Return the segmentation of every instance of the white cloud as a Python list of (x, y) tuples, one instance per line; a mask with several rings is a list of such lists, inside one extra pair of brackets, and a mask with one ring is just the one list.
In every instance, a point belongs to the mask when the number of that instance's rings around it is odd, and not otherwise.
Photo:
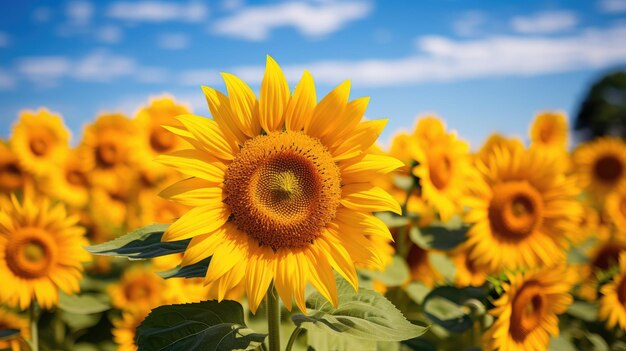
[(131, 58), (113, 54), (103, 51), (95, 51), (84, 57), (73, 64), (71, 76), (79, 80), (102, 82), (110, 81), (116, 78), (130, 75), (137, 70), (135, 61)]
[(177, 2), (153, 1), (145, 1), (133, 2), (119, 1), (111, 4), (106, 13), (108, 17), (123, 20), (137, 22), (152, 22), (156, 23), (170, 21), (193, 22), (202, 21), (208, 14), (208, 9), (206, 5), (198, 2), (190, 2), (186, 4)]
[(188, 47), (190, 43), (189, 37), (187, 35), (180, 33), (168, 33), (159, 36), (157, 40), (157, 44), (159, 48), (170, 50), (179, 50), (184, 49)]
[(99, 40), (103, 42), (112, 44), (119, 43), (121, 40), (123, 35), (122, 31), (119, 27), (115, 26), (107, 25), (109, 26), (104, 26), (97, 30), (96, 36)]
[(245, 5), (243, 0), (222, 0), (221, 3), (221, 8), (224, 10), (229, 11), (233, 11), (241, 8)]
[(314, 4), (301, 2), (285, 2), (244, 8), (231, 16), (218, 20), (212, 27), (212, 32), (229, 36), (250, 40), (263, 40), (268, 38), (271, 31), (276, 28), (283, 27), (294, 27), (304, 35), (311, 37), (318, 37), (332, 33), (340, 29), (349, 22), (366, 17), (372, 9), (370, 2), (340, 2), (318, 3)]
[(600, 9), (604, 12), (611, 13), (622, 13), (626, 12), (626, 0), (600, 0), (599, 5)]
[[(208, 85), (213, 85), (221, 83), (221, 78), (220, 73), (214, 70), (204, 69), (195, 69), (193, 70), (186, 70), (181, 73), (179, 77), (179, 83), (183, 85), (195, 86)], [(245, 77), (239, 77), (243, 79)]]
[(8, 47), (10, 43), (10, 37), (8, 33), (0, 31), (0, 48)]
[[(626, 25), (603, 29), (589, 29), (574, 35), (559, 37), (498, 36), (471, 40), (458, 40), (437, 36), (420, 37), (417, 41), (418, 54), (398, 59), (371, 59), (352, 61), (318, 61), (305, 64), (287, 65), (282, 66), (284, 72), (290, 82), (297, 82), (305, 68), (312, 72), (316, 82), (324, 84), (337, 84), (343, 79), (350, 79), (360, 86), (388, 86), (464, 80), (476, 78), (499, 77), (530, 76), (558, 73), (587, 69), (597, 69), (626, 62), (626, 47), (623, 43), (626, 36)], [(255, 85), (261, 82), (264, 70), (262, 66), (233, 67), (228, 71)], [(194, 85), (207, 84), (204, 80), (214, 79), (215, 72), (208, 71), (200, 72), (187, 71), (182, 74), (181, 83)]]
[(94, 13), (94, 9), (93, 5), (89, 2), (85, 1), (74, 1), (66, 4), (65, 11), (66, 15), (69, 19), (70, 23), (76, 25), (86, 25), (90, 22), (92, 18)]
[(480, 26), (484, 24), (486, 20), (485, 14), (479, 11), (468, 11), (460, 16), (453, 24), (453, 28), (456, 34), (462, 36), (472, 36), (477, 35), (480, 31)]
[(554, 33), (574, 28), (578, 23), (578, 18), (575, 13), (568, 11), (555, 11), (551, 12), (543, 12), (528, 16), (520, 16), (514, 17), (511, 21), (511, 26), (516, 32), (529, 34), (534, 33)]
[(46, 7), (38, 7), (33, 11), (32, 16), (32, 18), (34, 22), (41, 23), (47, 22), (51, 19), (52, 15), (52, 12), (50, 8)]
[(62, 56), (44, 56), (40, 57), (27, 57), (18, 60), (16, 66), (17, 72), (23, 77), (36, 85), (44, 87), (50, 87), (58, 84), (58, 80), (65, 76), (69, 73), (71, 66), (71, 60)]
[(138, 82), (150, 84), (167, 82), (169, 75), (167, 70), (163, 68), (153, 67), (140, 67), (135, 74), (135, 78), (136, 78)]
[(7, 71), (1, 68), (0, 69), (0, 90), (9, 90), (15, 87), (15, 79), (12, 74), (11, 74)]

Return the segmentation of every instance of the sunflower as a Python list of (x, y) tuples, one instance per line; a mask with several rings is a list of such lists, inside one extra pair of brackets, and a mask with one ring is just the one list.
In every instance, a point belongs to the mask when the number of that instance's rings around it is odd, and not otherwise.
[[(460, 200), (464, 195), (472, 173), (471, 162), (468, 145), (464, 142), (457, 139), (453, 133), (447, 134), (440, 132), (437, 127), (429, 134), (423, 131), (424, 139), (416, 139), (411, 149), (413, 161), (418, 164), (412, 169), (412, 174), (418, 178), (421, 190), (421, 195), (425, 202), (438, 211), (442, 221), (447, 222), (454, 214), (462, 211)], [(422, 123), (418, 123), (418, 131)], [(430, 122), (426, 125), (434, 124)]]
[(462, 244), (450, 253), (453, 262), (456, 268), (455, 275), (455, 284), (460, 287), (473, 286), (480, 286), (484, 284), (489, 273), (486, 267), (483, 267), (477, 264), (469, 255), (469, 251), (466, 245)]
[(592, 249), (588, 256), (590, 261), (578, 270), (581, 284), (577, 295), (589, 301), (594, 301), (597, 299), (598, 281), (598, 274), (607, 271), (612, 267), (618, 265), (620, 256), (626, 252), (626, 241), (622, 239), (613, 239), (604, 241)]
[(125, 271), (119, 282), (109, 286), (108, 291), (111, 298), (111, 302), (114, 307), (124, 310), (148, 310), (161, 304), (165, 299), (164, 294), (166, 286), (165, 281), (156, 274), (148, 267), (135, 266)]
[(149, 308), (148, 310), (135, 310), (123, 312), (121, 319), (117, 319), (113, 321), (114, 328), (112, 331), (113, 339), (117, 346), (117, 351), (137, 351), (137, 345), (135, 344), (136, 330), (150, 312)]
[(157, 155), (177, 150), (189, 145), (182, 139), (164, 129), (161, 125), (172, 125), (178, 127), (183, 126), (175, 118), (176, 116), (190, 113), (189, 108), (183, 105), (177, 104), (172, 97), (165, 96), (158, 98), (152, 99), (149, 105), (139, 110), (135, 117), (142, 142), (148, 152), (150, 161)]
[(612, 137), (605, 137), (580, 145), (575, 151), (573, 155), (574, 170), (580, 182), (580, 185), (597, 198), (601, 200), (605, 198), (609, 193), (623, 186), (626, 186), (626, 144), (623, 140)]
[(561, 266), (548, 268), (538, 271), (532, 271), (525, 273), (511, 273), (507, 274), (510, 283), (503, 284), (504, 293), (494, 303), (494, 307), (489, 313), (497, 318), (484, 335), (485, 350), (497, 350), (501, 351), (520, 350), (546, 350), (551, 336), (559, 335), (558, 315), (564, 313), (573, 300), (569, 293), (576, 275), (571, 271)]
[[(7, 330), (5, 329), (19, 330), (19, 336), (25, 339), (30, 339), (29, 324), (28, 320), (19, 315), (0, 308), (0, 331)], [(3, 350), (7, 349), (12, 351), (29, 350), (27, 344), (16, 337), (17, 338), (3, 339), (0, 340), (0, 349)]]
[(61, 117), (45, 109), (41, 109), (37, 111), (31, 111), (27, 110), (20, 113), (19, 121), (14, 125), (10, 141), (12, 149), (16, 154), (20, 163), (24, 169), (38, 176), (44, 175), (48, 172), (64, 158), (69, 149), (69, 133), (67, 129), (64, 125)]
[(430, 251), (426, 250), (415, 244), (411, 243), (406, 259), (406, 261), (409, 267), (411, 281), (418, 281), (430, 288), (434, 287), (438, 283), (442, 282), (444, 278), (433, 266), (430, 261)]
[(446, 135), (446, 125), (439, 117), (435, 116), (425, 116), (418, 119), (413, 133), (413, 137), (425, 146), (430, 144), (437, 143), (439, 139)]
[(475, 156), (484, 163), (488, 163), (492, 153), (496, 150), (503, 148), (512, 149), (518, 148), (523, 150), (524, 146), (520, 139), (507, 137), (497, 133), (494, 133), (489, 136)]
[(613, 277), (611, 282), (608, 283), (601, 288), (602, 297), (600, 298), (599, 305), (598, 316), (600, 320), (606, 320), (607, 328), (614, 328), (617, 324), (621, 329), (626, 330), (626, 252), (621, 252), (619, 258), (619, 272)]
[(348, 102), (350, 82), (343, 82), (318, 103), (312, 77), (306, 71), (292, 95), (279, 65), (268, 55), (265, 75), (262, 82), (259, 100), (245, 83), (233, 75), (223, 73), (229, 97), (209, 87), (203, 87), (213, 119), (189, 115), (177, 117), (184, 127), (167, 127), (171, 131), (189, 141), (193, 147), (157, 158), (164, 164), (176, 167), (180, 172), (193, 177), (177, 183), (167, 190), (172, 199), (193, 208), (169, 227), (162, 240), (169, 241), (193, 238), (184, 254), (183, 265), (192, 264), (213, 255), (205, 279), (207, 285), (217, 281), (222, 294), (243, 281), (250, 309), (255, 313), (272, 282), (289, 310), (294, 298), (300, 310), (305, 311), (304, 290), (308, 281), (328, 300), (337, 306), (337, 294), (333, 269), (339, 272), (356, 288), (358, 284), (354, 263), (372, 264), (382, 269), (383, 263), (377, 250), (364, 234), (390, 236), (388, 230), (370, 213), (381, 211), (401, 212), (399, 204), (384, 190), (371, 184), (369, 180), (402, 166), (401, 162), (388, 156), (372, 155), (368, 151), (386, 124), (385, 120), (361, 121), (369, 99), (361, 98)]
[(568, 138), (568, 123), (565, 113), (556, 111), (554, 112), (544, 112), (537, 114), (531, 126), (529, 131), (531, 143), (531, 147), (538, 147), (546, 150), (565, 151), (567, 146)]
[(87, 203), (89, 199), (89, 191), (90, 189), (88, 168), (85, 162), (81, 159), (76, 151), (73, 151), (61, 162), (58, 168), (50, 172), (49, 176), (44, 179), (43, 188), (49, 195), (64, 202), (69, 206), (75, 208), (83, 208)]
[(82, 263), (90, 261), (90, 255), (82, 248), (89, 244), (83, 235), (85, 230), (76, 225), (78, 217), (68, 216), (64, 206), (59, 203), (53, 206), (47, 199), (35, 199), (25, 196), (21, 204), (13, 194), (10, 199), (5, 197), (0, 198), (0, 279), (3, 283), (3, 287), (0, 291), (0, 301), (25, 309), (35, 300), (43, 309), (49, 309), (58, 303), (58, 290), (71, 294), (78, 292), (83, 269)]
[(616, 191), (609, 195), (606, 200), (606, 211), (615, 227), (622, 236), (626, 236), (626, 187), (625, 187)]
[(0, 194), (4, 194), (6, 195), (24, 188), (25, 183), (32, 183), (31, 175), (23, 168), (14, 152), (4, 142), (0, 142)]
[(566, 238), (567, 233), (576, 232), (582, 210), (575, 198), (578, 192), (573, 179), (565, 176), (552, 155), (533, 150), (525, 150), (514, 148), (497, 148), (491, 156), (486, 164), (478, 160), (477, 166), (482, 178), (472, 184), (471, 194), (465, 199), (465, 203), (471, 208), (464, 219), (473, 226), (467, 232), (471, 259), (481, 266), (487, 266), (490, 271), (498, 271), (503, 268), (532, 267), (539, 265), (553, 265), (565, 259), (564, 251), (568, 244)]

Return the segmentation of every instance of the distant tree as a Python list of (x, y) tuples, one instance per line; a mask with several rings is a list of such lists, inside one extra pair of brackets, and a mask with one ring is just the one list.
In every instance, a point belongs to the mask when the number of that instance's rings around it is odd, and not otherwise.
[(592, 86), (582, 103), (575, 122), (575, 130), (579, 132), (582, 139), (588, 140), (599, 136), (610, 135), (619, 136), (626, 139), (626, 72), (622, 71), (618, 71), (605, 76), (595, 83)]

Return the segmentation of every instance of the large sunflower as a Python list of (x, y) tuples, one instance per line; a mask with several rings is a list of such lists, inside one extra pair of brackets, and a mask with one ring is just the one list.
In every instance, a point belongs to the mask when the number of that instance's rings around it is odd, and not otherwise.
[(566, 115), (562, 112), (544, 112), (537, 114), (531, 126), (529, 131), (531, 143), (531, 147), (538, 147), (545, 150), (564, 151), (566, 150), (568, 139), (568, 125)]
[(564, 250), (567, 246), (566, 234), (577, 230), (582, 209), (575, 198), (578, 192), (573, 180), (564, 175), (561, 168), (551, 155), (532, 150), (527, 151), (516, 147), (495, 149), (487, 164), (478, 160), (477, 167), (483, 177), (472, 184), (472, 194), (465, 200), (470, 209), (465, 220), (474, 225), (469, 229), (467, 242), (470, 247), (470, 256), (477, 264), (487, 266), (492, 271), (523, 266), (532, 267), (543, 264), (552, 265), (564, 259)]
[(19, 121), (14, 125), (11, 137), (11, 146), (16, 154), (21, 165), (27, 170), (36, 175), (44, 175), (64, 159), (65, 155), (69, 149), (69, 133), (67, 129), (64, 125), (61, 117), (45, 109), (41, 109), (37, 111), (24, 111), (20, 113)]
[(608, 328), (612, 328), (616, 326), (626, 331), (626, 252), (621, 252), (619, 258), (619, 272), (613, 277), (611, 282), (608, 283), (601, 288), (602, 297), (600, 300), (599, 305), (598, 316), (600, 320), (605, 320)]
[(209, 87), (203, 87), (213, 119), (189, 115), (177, 117), (184, 127), (168, 129), (187, 140), (194, 148), (159, 157), (159, 161), (193, 177), (174, 184), (168, 191), (173, 199), (193, 208), (169, 227), (162, 238), (166, 241), (192, 238), (183, 258), (184, 266), (213, 255), (205, 280), (207, 284), (219, 282), (220, 296), (243, 281), (251, 310), (255, 312), (272, 281), (285, 305), (290, 309), (294, 298), (300, 310), (305, 311), (304, 290), (308, 281), (333, 304), (337, 305), (337, 293), (333, 270), (339, 271), (355, 288), (358, 284), (354, 263), (373, 264), (381, 268), (383, 263), (376, 249), (366, 235), (390, 236), (388, 229), (370, 213), (377, 211), (393, 211), (400, 214), (400, 205), (386, 192), (368, 181), (403, 165), (392, 157), (367, 153), (386, 124), (386, 120), (361, 121), (369, 99), (361, 98), (348, 102), (350, 82), (343, 82), (318, 103), (312, 77), (306, 71), (292, 95), (281, 69), (273, 59), (268, 57), (259, 100), (245, 83), (233, 75), (223, 73), (229, 97)]
[(504, 294), (494, 302), (494, 307), (489, 313), (497, 318), (484, 335), (485, 350), (513, 351), (518, 350), (546, 350), (551, 336), (559, 335), (558, 315), (564, 313), (573, 300), (569, 292), (575, 279), (573, 272), (561, 266), (548, 268), (540, 271), (534, 271), (526, 273), (507, 274), (510, 283), (503, 284)]
[(623, 186), (626, 186), (626, 143), (621, 139), (610, 137), (602, 138), (580, 145), (575, 151), (573, 155), (574, 168), (581, 185), (593, 195), (597, 198), (604, 199), (607, 194)]
[(460, 200), (465, 194), (471, 175), (471, 160), (467, 143), (457, 139), (454, 133), (445, 133), (441, 130), (443, 126), (434, 122), (429, 117), (427, 126), (431, 126), (432, 130), (426, 128), (420, 120), (416, 129), (416, 135), (425, 135), (420, 138), (416, 137), (411, 148), (413, 161), (417, 164), (412, 170), (413, 175), (419, 178), (421, 195), (425, 202), (437, 210), (442, 220), (447, 221), (456, 213), (460, 213), (462, 209)]
[(46, 199), (32, 199), (26, 196), (21, 204), (15, 196), (0, 198), (0, 280), (2, 284), (0, 291), (0, 301), (25, 309), (35, 300), (44, 310), (52, 307), (58, 303), (58, 289), (69, 294), (78, 292), (83, 268), (82, 263), (90, 260), (90, 255), (82, 248), (89, 244), (83, 235), (84, 230), (76, 225), (78, 218), (74, 216), (68, 216), (62, 204), (51, 205)]

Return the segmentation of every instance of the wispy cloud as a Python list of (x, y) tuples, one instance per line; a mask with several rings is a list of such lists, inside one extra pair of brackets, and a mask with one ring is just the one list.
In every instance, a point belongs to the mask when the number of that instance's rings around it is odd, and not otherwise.
[(0, 90), (9, 90), (15, 87), (16, 81), (15, 83), (15, 79), (12, 74), (5, 70), (1, 68), (0, 69)]
[(511, 26), (516, 32), (529, 34), (548, 33), (553, 33), (574, 28), (578, 23), (578, 18), (575, 13), (568, 11), (553, 11), (549, 12), (542, 12), (529, 16), (520, 16), (514, 17), (511, 21)]
[(327, 35), (340, 29), (350, 22), (366, 17), (373, 10), (370, 2), (324, 2), (316, 3), (294, 2), (285, 2), (258, 6), (245, 7), (228, 17), (219, 20), (210, 28), (213, 33), (225, 35), (243, 39), (259, 41), (268, 38), (272, 30), (281, 27), (293, 27), (305, 36), (316, 37)]
[[(439, 36), (418, 37), (416, 44), (419, 53), (408, 57), (395, 59), (370, 59), (351, 61), (320, 61), (294, 65), (284, 65), (283, 69), (289, 81), (296, 82), (300, 77), (304, 69), (310, 70), (319, 84), (337, 84), (339, 77), (351, 78), (359, 86), (387, 86), (416, 84), (445, 81), (456, 81), (476, 78), (530, 76), (567, 72), (584, 69), (595, 69), (626, 63), (626, 46), (622, 44), (626, 36), (626, 26), (622, 25), (606, 29), (588, 29), (577, 34), (563, 37), (519, 36), (499, 36), (470, 40), (456, 40)], [(264, 69), (260, 66), (233, 67), (228, 71), (238, 75), (252, 84), (259, 84), (262, 78)], [(216, 72), (210, 71), (198, 72), (186, 71), (181, 74), (181, 83), (196, 85), (215, 78)]]
[(85, 1), (72, 1), (66, 5), (65, 9), (65, 13), (69, 20), (70, 24), (77, 25), (86, 25), (90, 22), (92, 18), (94, 13), (94, 9), (93, 5), (89, 2)]
[(195, 2), (183, 3), (171, 1), (142, 1), (134, 2), (121, 1), (112, 3), (106, 11), (106, 15), (111, 18), (135, 22), (152, 22), (156, 23), (161, 22), (175, 21), (186, 22), (196, 22), (204, 20), (208, 14), (208, 7), (200, 2)]
[(0, 48), (4, 48), (9, 46), (10, 42), (10, 37), (8, 33), (0, 31)]
[(600, 9), (604, 12), (611, 13), (622, 13), (626, 12), (626, 0), (600, 0), (599, 5)]
[(52, 10), (47, 7), (44, 6), (40, 7), (36, 7), (32, 13), (32, 19), (34, 22), (41, 23), (47, 22), (51, 19), (52, 15)]
[(108, 25), (102, 27), (97, 30), (96, 37), (101, 41), (105, 43), (115, 44), (120, 42), (122, 38), (123, 34), (121, 29), (116, 26)]
[(182, 85), (195, 86), (208, 85), (212, 85), (220, 83), (221, 77), (218, 71), (207, 69), (193, 69), (191, 70), (183, 70), (179, 76), (179, 83)]
[(476, 35), (480, 33), (480, 28), (486, 21), (486, 16), (483, 12), (477, 11), (469, 11), (462, 14), (457, 20), (453, 22), (453, 29), (457, 35), (464, 36), (472, 36)]
[(180, 33), (168, 33), (160, 35), (157, 39), (157, 46), (163, 49), (170, 50), (179, 50), (187, 48), (190, 44), (190, 40), (188, 36), (184, 34)]

